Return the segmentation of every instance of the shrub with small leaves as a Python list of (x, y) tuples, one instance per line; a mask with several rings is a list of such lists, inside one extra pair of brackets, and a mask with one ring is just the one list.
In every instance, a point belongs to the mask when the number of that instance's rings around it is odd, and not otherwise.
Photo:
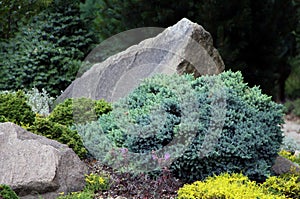
[(87, 153), (87, 151), (83, 145), (81, 137), (80, 137), (76, 131), (72, 130), (65, 126), (51, 121), (47, 118), (45, 118), (37, 116), (33, 124), (27, 128), (27, 130), (33, 133), (47, 137), (47, 138), (55, 140), (59, 142), (67, 145), (81, 158), (85, 157)]
[[(169, 152), (171, 162), (170, 169), (176, 177), (189, 182), (205, 178), (214, 174), (217, 175), (223, 172), (241, 172), (251, 179), (262, 181), (271, 173), (271, 168), (279, 151), (283, 138), (280, 126), (283, 122), (283, 106), (272, 101), (270, 97), (261, 93), (261, 90), (257, 87), (250, 88), (243, 80), (242, 73), (228, 71), (218, 75), (204, 76), (194, 79), (191, 75), (177, 76), (157, 75), (145, 80), (131, 93), (126, 97), (113, 104), (113, 110), (108, 114), (101, 116), (98, 124), (94, 124), (100, 126), (103, 133), (99, 136), (99, 131), (91, 130), (81, 133), (87, 148), (97, 158), (103, 157), (101, 153), (105, 147), (103, 139), (98, 140), (103, 134), (110, 139), (115, 147), (127, 148), (131, 154), (140, 154), (140, 160), (148, 162), (147, 166), (151, 165), (151, 151)], [(135, 160), (133, 164), (139, 161)]]
[(80, 14), (78, 1), (65, 1), (57, 0), (52, 2), (51, 6), (32, 18), (29, 23), (25, 26), (20, 27), (19, 32), (16, 36), (5, 43), (5, 47), (0, 50), (0, 90), (30, 89), (34, 87), (40, 89), (44, 88), (50, 95), (54, 97), (60, 94), (76, 77), (77, 72), (81, 65), (84, 58), (91, 48), (94, 41), (93, 36), (86, 27), (84, 19), (80, 18)]
[(19, 197), (17, 195), (8, 185), (0, 184), (0, 198), (3, 199), (19, 199)]
[(280, 176), (273, 176), (268, 178), (262, 185), (263, 188), (269, 192), (278, 195), (283, 195), (286, 197), (284, 198), (294, 199), (298, 199), (300, 195), (300, 175), (296, 173), (290, 173), (288, 174), (284, 174)]
[(241, 174), (236, 174), (234, 173), (232, 174), (225, 173), (218, 176), (210, 177), (206, 178), (203, 182), (201, 181), (197, 181), (192, 184), (186, 184), (178, 190), (178, 199), (198, 199), (202, 198), (209, 199), (220, 199), (224, 198), (229, 199), (242, 199), (249, 198), (272, 199), (285, 199), (285, 196), (276, 195), (263, 189), (255, 182), (250, 180), (245, 176)]
[(53, 97), (49, 96), (49, 95), (45, 89), (42, 89), (41, 93), (37, 88), (32, 88), (32, 89), (26, 92), (25, 94), (27, 97), (27, 102), (31, 107), (34, 112), (41, 115), (46, 116), (50, 114), (50, 107), (52, 106), (54, 99)]
[(107, 113), (112, 109), (110, 104), (109, 103), (104, 101), (105, 100), (94, 100), (87, 98), (77, 98), (75, 99), (67, 99), (63, 102), (57, 105), (54, 109), (49, 116), (49, 120), (53, 122), (59, 123), (67, 126), (71, 126), (76, 123), (77, 124), (79, 124), (93, 121), (97, 120), (100, 115)]
[(9, 121), (2, 115), (0, 115), (0, 123), (7, 122)]
[(14, 123), (20, 125), (32, 124), (34, 122), (35, 118), (35, 114), (31, 109), (27, 102), (27, 98), (24, 93), (23, 91), (19, 91), (15, 92), (1, 92), (0, 95), (0, 121), (4, 122), (5, 121), (13, 122)]

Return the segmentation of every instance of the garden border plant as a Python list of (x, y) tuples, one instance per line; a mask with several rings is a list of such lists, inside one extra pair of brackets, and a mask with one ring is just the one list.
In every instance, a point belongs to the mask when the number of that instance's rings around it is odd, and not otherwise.
[[(151, 164), (151, 153), (164, 148), (177, 136), (184, 138), (188, 144), (183, 154), (173, 161), (170, 167), (172, 173), (179, 178), (189, 182), (205, 178), (212, 175), (217, 175), (223, 172), (242, 172), (251, 179), (262, 181), (271, 174), (270, 170), (279, 151), (283, 138), (280, 126), (283, 122), (283, 106), (272, 101), (270, 97), (261, 93), (261, 90), (257, 87), (250, 88), (244, 81), (240, 72), (227, 71), (218, 75), (204, 76), (194, 79), (191, 75), (175, 76), (158, 75), (145, 80), (131, 93), (126, 97), (113, 104), (113, 111), (100, 117), (99, 121), (76, 127), (82, 137), (86, 148), (99, 160), (109, 159), (120, 160), (112, 163), (104, 162), (118, 167), (123, 160), (122, 154), (118, 152), (119, 148), (126, 148), (132, 153), (138, 153), (144, 157), (149, 153), (150, 159), (144, 158), (142, 165)], [(198, 107), (188, 114), (182, 114), (183, 107), (177, 94), (183, 91), (191, 93), (198, 101)], [(219, 127), (222, 117), (213, 118), (212, 115), (219, 110), (214, 108), (224, 106), (224, 97), (227, 99), (224, 125), (221, 131), (208, 131), (212, 125), (215, 129)], [(211, 90), (214, 82), (222, 82), (223, 89)], [(114, 149), (107, 147), (112, 141)], [(189, 116), (198, 118), (195, 123)], [(190, 125), (195, 136), (191, 137)], [(174, 92), (174, 89), (183, 89), (179, 92)], [(132, 163), (138, 160), (128, 158)], [(165, 153), (161, 153), (158, 157), (164, 157)], [(130, 164), (133, 171), (137, 168)], [(172, 148), (175, 152), (177, 146)], [(118, 157), (114, 157), (117, 153)]]

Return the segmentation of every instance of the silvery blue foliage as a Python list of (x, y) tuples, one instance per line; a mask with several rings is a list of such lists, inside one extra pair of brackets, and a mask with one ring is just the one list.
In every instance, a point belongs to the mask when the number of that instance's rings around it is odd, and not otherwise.
[(49, 95), (45, 89), (42, 89), (41, 93), (37, 88), (32, 88), (32, 89), (27, 91), (25, 94), (27, 97), (27, 103), (31, 106), (32, 110), (33, 111), (38, 114), (46, 116), (50, 114), (50, 108), (53, 104), (54, 100), (54, 98)]
[[(113, 104), (113, 109), (109, 114), (103, 115), (99, 118), (99, 122), (84, 126), (78, 132), (83, 138), (86, 148), (97, 158), (102, 161), (104, 156), (114, 160), (118, 154), (122, 161), (117, 161), (117, 166), (124, 163), (119, 149), (127, 148), (126, 163), (147, 172), (160, 167), (153, 165), (154, 155), (158, 161), (158, 166), (167, 166), (177, 177), (187, 181), (201, 180), (208, 176), (225, 172), (241, 172), (254, 180), (264, 180), (270, 173), (270, 169), (280, 149), (283, 137), (280, 126), (283, 122), (283, 109), (282, 105), (274, 103), (269, 96), (262, 94), (258, 87), (249, 87), (243, 80), (242, 73), (228, 71), (218, 75), (204, 76), (195, 79), (190, 75), (177, 76), (157, 75), (144, 80), (134, 91), (124, 98)], [(166, 161), (163, 157), (170, 157)]]

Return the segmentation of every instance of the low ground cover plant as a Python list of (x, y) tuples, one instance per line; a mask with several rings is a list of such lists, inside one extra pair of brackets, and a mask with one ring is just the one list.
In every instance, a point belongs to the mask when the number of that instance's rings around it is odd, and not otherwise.
[[(233, 173), (231, 174), (227, 173), (223, 173), (222, 175), (216, 176), (206, 178), (204, 181), (197, 181), (191, 184), (187, 184), (178, 190), (178, 199), (197, 199), (201, 198), (210, 199), (224, 198), (231, 199), (257, 198), (264, 199), (283, 199), (290, 198), (291, 194), (295, 196), (294, 191), (300, 189), (292, 186), (298, 185), (293, 179), (288, 181), (281, 178), (273, 177), (269, 178), (263, 185), (258, 184), (254, 181), (249, 180), (249, 178), (241, 174)], [(282, 182), (291, 183), (287, 185)], [(276, 183), (281, 182), (278, 184)]]
[(268, 178), (267, 179), (262, 185), (263, 188), (269, 192), (276, 195), (282, 195), (290, 199), (295, 199), (299, 198), (300, 194), (300, 173), (292, 170), (291, 173), (283, 174), (279, 176), (272, 176)]

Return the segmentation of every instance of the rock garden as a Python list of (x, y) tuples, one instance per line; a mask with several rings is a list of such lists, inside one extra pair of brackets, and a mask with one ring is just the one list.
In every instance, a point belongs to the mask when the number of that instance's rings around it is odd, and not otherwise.
[[(300, 101), (296, 97), (283, 103), (275, 100), (258, 86), (250, 85), (241, 70), (225, 69), (225, 64), (214, 44), (211, 34), (202, 27), (186, 18), (182, 18), (174, 25), (157, 32), (147, 29), (148, 37), (145, 30), (118, 35), (118, 39), (134, 35), (145, 34), (138, 41), (104, 58), (97, 57), (103, 46), (97, 46), (80, 69), (78, 65), (94, 37), (82, 28), (73, 35), (85, 34), (86, 40), (78, 40), (78, 47), (64, 48), (69, 41), (63, 40), (61, 34), (63, 27), (57, 28), (57, 35), (53, 34), (49, 41), (60, 38), (55, 51), (48, 49), (49, 73), (45, 74), (39, 72), (45, 65), (43, 54), (39, 54), (42, 48), (37, 47), (31, 51), (24, 48), (22, 52), (33, 55), (35, 61), (27, 60), (26, 71), (12, 75), (3, 75), (0, 82), (0, 199), (173, 199), (298, 199), (300, 194)], [(13, 70), (10, 65), (26, 62), (26, 58), (17, 60), (24, 55), (16, 54), (16, 59), (8, 59), (13, 52), (8, 46), (7, 57), (0, 53), (0, 65), (6, 71)], [(73, 15), (72, 10), (80, 7), (63, 10), (50, 6), (55, 12), (48, 13), (49, 22), (58, 20), (60, 13)], [(31, 23), (44, 28), (42, 35), (54, 26), (44, 26), (45, 16), (39, 14)], [(86, 4), (81, 2), (81, 12), (88, 8)], [(32, 62), (39, 62), (39, 68), (33, 68)], [(63, 23), (70, 25), (67, 18), (62, 17)], [(49, 1), (49, 6), (60, 1)], [(41, 83), (44, 76), (48, 82)], [(56, 65), (61, 66), (54, 69), (50, 68)], [(25, 70), (23, 66), (15, 70)], [(32, 72), (38, 75), (29, 77)], [(289, 92), (289, 96), (298, 96)]]

